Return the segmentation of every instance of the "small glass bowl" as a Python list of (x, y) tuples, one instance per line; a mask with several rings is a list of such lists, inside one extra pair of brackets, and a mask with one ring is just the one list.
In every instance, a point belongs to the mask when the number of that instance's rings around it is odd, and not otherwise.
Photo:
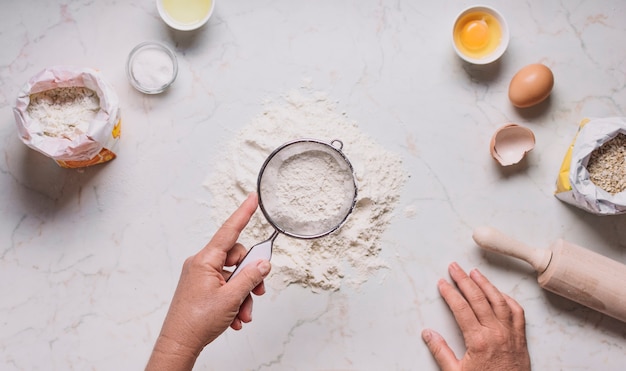
[(175, 53), (167, 46), (159, 42), (151, 41), (147, 41), (139, 44), (133, 48), (128, 57), (126, 68), (127, 76), (132, 86), (140, 92), (148, 94), (157, 94), (164, 91), (175, 81), (178, 71), (177, 59)]

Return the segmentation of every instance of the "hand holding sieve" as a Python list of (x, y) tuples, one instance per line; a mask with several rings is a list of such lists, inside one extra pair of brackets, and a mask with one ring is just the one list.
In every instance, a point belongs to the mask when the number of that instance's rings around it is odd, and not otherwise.
[(257, 191), (259, 199), (259, 206), (267, 220), (274, 229), (272, 235), (266, 240), (252, 247), (242, 261), (232, 273), (229, 279), (235, 276), (248, 264), (262, 259), (270, 260), (274, 241), (279, 233), (298, 239), (313, 239), (325, 236), (339, 229), (345, 222), (355, 207), (357, 196), (357, 188), (352, 165), (342, 151), (344, 143), (339, 140), (334, 140), (329, 143), (314, 139), (300, 139), (283, 144), (270, 154), (262, 166), (257, 179)]

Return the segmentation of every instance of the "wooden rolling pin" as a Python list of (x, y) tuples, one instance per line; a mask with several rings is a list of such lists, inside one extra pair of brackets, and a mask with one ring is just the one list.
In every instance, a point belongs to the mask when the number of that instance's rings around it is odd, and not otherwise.
[(626, 266), (618, 262), (584, 248), (560, 239), (553, 243), (548, 250), (530, 247), (505, 235), (496, 229), (489, 227), (479, 227), (474, 230), (473, 239), (481, 248), (494, 252), (514, 257), (528, 262), (538, 273), (538, 282), (541, 287), (547, 290), (622, 321), (626, 323)]

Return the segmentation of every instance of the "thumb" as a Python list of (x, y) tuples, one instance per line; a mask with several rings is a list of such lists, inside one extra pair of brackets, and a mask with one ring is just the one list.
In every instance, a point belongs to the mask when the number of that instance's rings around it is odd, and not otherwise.
[(422, 337), (441, 370), (453, 370), (459, 362), (454, 353), (445, 340), (441, 335), (434, 331), (429, 329), (422, 330)]
[(267, 277), (271, 269), (271, 265), (268, 260), (262, 259), (246, 265), (233, 279), (228, 282), (233, 292), (243, 299), (244, 298)]

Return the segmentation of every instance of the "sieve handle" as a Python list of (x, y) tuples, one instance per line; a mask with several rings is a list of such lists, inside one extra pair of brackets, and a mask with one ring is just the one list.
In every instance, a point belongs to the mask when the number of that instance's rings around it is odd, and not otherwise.
[(278, 231), (274, 231), (270, 238), (262, 242), (255, 245), (249, 250), (244, 258), (232, 273), (230, 277), (227, 280), (227, 282), (232, 278), (236, 276), (245, 266), (251, 263), (256, 262), (259, 260), (269, 260), (271, 259), (273, 243), (278, 235)]

